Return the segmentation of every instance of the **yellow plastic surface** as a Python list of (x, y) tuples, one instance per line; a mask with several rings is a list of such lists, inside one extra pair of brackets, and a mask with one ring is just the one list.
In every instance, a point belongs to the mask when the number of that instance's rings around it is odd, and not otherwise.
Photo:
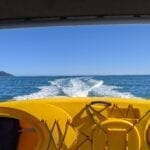
[[(114, 119), (109, 119), (100, 123), (100, 126), (97, 126), (97, 128), (95, 130), (93, 138), (93, 148), (94, 150), (98, 150), (98, 147), (100, 147), (103, 149), (114, 150), (118, 149), (117, 150), (129, 149), (127, 150), (140, 150), (141, 145), (140, 136), (138, 131), (136, 127), (132, 127), (132, 123), (128, 122), (129, 121), (118, 119), (116, 119), (112, 118)], [(131, 131), (129, 131), (131, 127), (132, 129)], [(135, 143), (137, 144), (132, 144)], [(103, 144), (103, 148), (102, 146)]]
[[(0, 103), (0, 110), (8, 109), (7, 112), (0, 111), (0, 115), (3, 116), (14, 117), (19, 119), (23, 128), (35, 128), (35, 133), (31, 131), (27, 132), (23, 132), (20, 139), (18, 150), (32, 149), (33, 150), (87, 150), (150, 150), (150, 145), (147, 140), (149, 135), (150, 117), (150, 100), (134, 99), (108, 98), (103, 97), (103, 98), (96, 97), (90, 98), (74, 98), (58, 97), (56, 98), (39, 99), (31, 100), (25, 100), (4, 102)], [(37, 146), (34, 149), (30, 147), (31, 142), (32, 143)], [(111, 103), (111, 105), (106, 104), (105, 102)], [(16, 111), (12, 113), (12, 109)], [(26, 140), (28, 136), (30, 140)], [(93, 101), (97, 102), (91, 104)], [(24, 149), (22, 145), (26, 146)], [(26, 118), (25, 116), (29, 116)]]

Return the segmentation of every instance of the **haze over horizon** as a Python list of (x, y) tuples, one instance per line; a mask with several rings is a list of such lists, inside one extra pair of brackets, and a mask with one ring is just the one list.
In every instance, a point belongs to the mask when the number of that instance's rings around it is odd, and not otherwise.
[(80, 26), (52, 27), (30, 28), (14, 29), (10, 29), (0, 30), (0, 70), (13, 74), (17, 76), (30, 76), (53, 75), (51, 76), (60, 75), (150, 75), (150, 58), (149, 60), (150, 52), (150, 46), (149, 42), (150, 36), (150, 25), (142, 25), (102, 25)]

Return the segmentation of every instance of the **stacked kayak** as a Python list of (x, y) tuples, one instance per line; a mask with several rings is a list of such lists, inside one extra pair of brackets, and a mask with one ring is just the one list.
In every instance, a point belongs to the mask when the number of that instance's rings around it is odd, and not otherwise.
[(108, 98), (101, 98), (97, 97), (89, 98), (71, 98), (60, 97), (56, 98), (39, 99), (31, 100), (24, 100), (16, 101), (0, 102), (0, 133), (2, 134), (0, 137), (0, 149), (3, 150), (50, 150), (150, 150), (150, 100), (134, 99)]

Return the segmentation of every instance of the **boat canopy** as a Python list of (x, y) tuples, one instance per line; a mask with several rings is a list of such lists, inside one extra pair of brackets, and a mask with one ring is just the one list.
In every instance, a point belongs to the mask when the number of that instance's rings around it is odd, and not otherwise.
[(31, 26), (54, 25), (63, 25), (74, 24), (72, 25), (81, 24), (86, 24), (117, 23), (145, 23), (150, 22), (150, 0), (0, 0), (0, 28), (13, 27)]

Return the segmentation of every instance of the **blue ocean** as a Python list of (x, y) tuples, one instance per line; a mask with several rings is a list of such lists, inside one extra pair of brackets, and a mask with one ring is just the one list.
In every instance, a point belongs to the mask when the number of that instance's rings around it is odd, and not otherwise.
[(0, 77), (0, 100), (3, 101), (12, 100), (32, 99), (37, 98), (54, 97), (58, 96), (77, 97), (83, 97), (94, 96), (103, 97), (101, 96), (108, 97), (112, 97), (133, 98), (135, 97), (140, 98), (144, 98), (149, 99), (150, 97), (150, 75), (118, 75), (112, 76), (108, 75), (110, 76), (36, 76), (28, 77), (30, 76), (12, 77)]

